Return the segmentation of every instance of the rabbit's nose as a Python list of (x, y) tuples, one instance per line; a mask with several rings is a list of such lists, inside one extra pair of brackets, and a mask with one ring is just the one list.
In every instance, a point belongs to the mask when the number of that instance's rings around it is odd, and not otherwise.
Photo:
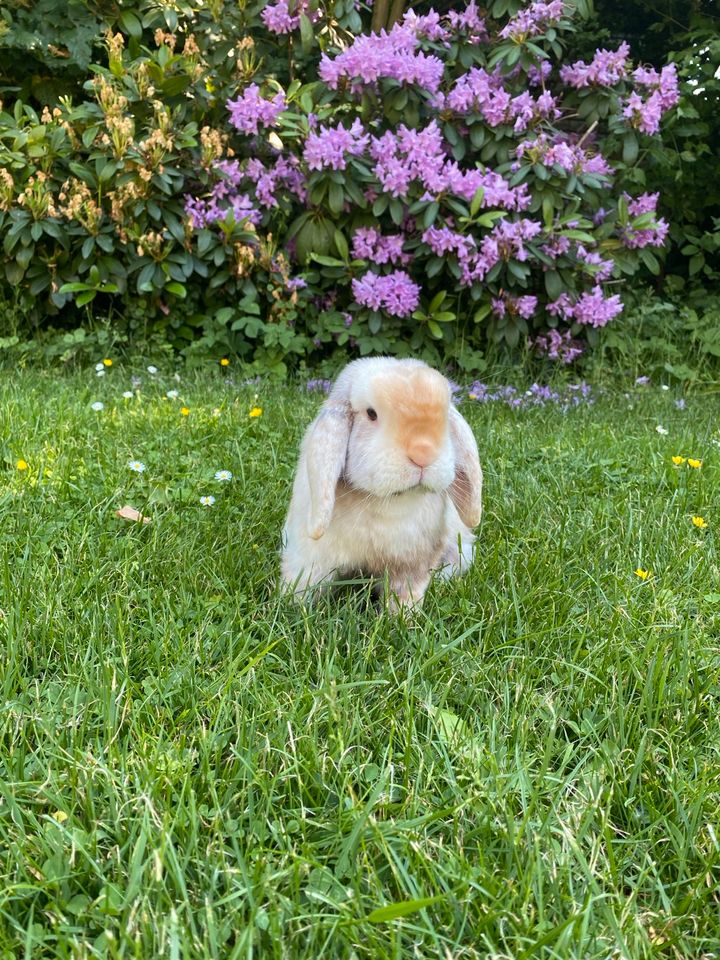
[(407, 450), (407, 454), (412, 463), (421, 468), (425, 468), (434, 462), (436, 455), (434, 446), (431, 442), (424, 440), (417, 440), (412, 443)]

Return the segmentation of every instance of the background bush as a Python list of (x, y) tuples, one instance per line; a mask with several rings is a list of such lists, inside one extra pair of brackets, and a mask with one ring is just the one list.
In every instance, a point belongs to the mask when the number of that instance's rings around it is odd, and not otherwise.
[[(528, 297), (557, 302), (567, 292), (573, 301), (594, 284), (599, 260), (614, 261), (614, 276), (598, 304), (612, 300), (617, 279), (639, 272), (663, 281), (666, 265), (647, 248), (627, 249), (619, 237), (628, 230), (654, 230), (652, 212), (635, 219), (622, 198), (665, 188), (670, 212), (677, 215), (678, 177), (688, 179), (703, 163), (702, 137), (712, 124), (701, 115), (718, 90), (709, 82), (706, 96), (684, 97), (669, 119), (675, 140), (664, 146), (619, 120), (617, 97), (629, 97), (630, 87), (570, 90), (561, 123), (535, 118), (525, 132), (472, 115), (442, 115), (422, 86), (387, 77), (358, 95), (342, 82), (335, 92), (315, 80), (321, 57), (347, 48), (373, 15), (387, 24), (401, 16), (400, 5), (376, 3), (372, 14), (347, 2), (291, 10), (274, 3), (275, 19), (261, 16), (266, 4), (158, 7), (149, 3), (107, 8), (78, 4), (70, 18), (45, 1), (4, 10), (5, 109), (0, 117), (0, 149), (7, 172), (0, 186), (6, 303), (15, 298), (20, 325), (89, 327), (109, 315), (112, 337), (158, 335), (188, 354), (231, 353), (281, 376), (291, 365), (330, 356), (337, 350), (408, 352), (478, 370), (490, 343), (523, 348), (529, 335), (547, 353), (572, 358), (580, 338), (595, 340), (593, 325), (532, 307)], [(306, 143), (325, 127), (349, 126), (357, 118), (376, 136), (435, 120), (453, 158), (465, 172), (481, 165), (532, 196), (529, 210), (508, 212), (481, 193), (424, 198), (418, 183), (407, 198), (377, 195), (377, 179), (364, 156), (350, 157), (344, 169), (307, 170)], [(573, 21), (548, 19), (535, 36), (508, 35), (493, 44), (467, 42), (471, 32), (458, 26), (451, 42), (424, 37), (415, 57), (443, 57), (443, 91), (473, 68), (503, 70), (505, 84), (516, 96), (527, 88), (526, 76), (545, 56), (566, 64), (583, 55), (587, 61), (605, 38), (589, 4), (580, 3)], [(512, 251), (477, 283), (460, 289), (458, 256), (436, 254), (421, 237), (430, 229), (481, 239), (523, 219), (539, 223), (543, 232)], [(359, 256), (356, 230), (370, 227), (404, 240), (400, 258), (415, 258), (409, 272), (424, 290), (415, 310), (411, 286), (394, 310), (362, 308), (355, 295), (367, 274), (398, 275), (407, 263), (372, 263), (372, 244)], [(512, 151), (534, 130), (577, 144), (591, 157), (606, 152), (615, 171), (612, 192), (604, 179), (537, 163), (517, 165)], [(695, 273), (712, 280), (715, 233), (707, 216), (670, 222), (675, 243), (669, 294)], [(285, 91), (288, 109), (255, 137), (232, 128), (225, 105), (256, 86), (263, 102)], [(308, 180), (292, 192), (288, 176), (277, 178), (277, 206), (258, 204), (258, 177), (241, 179), (249, 160), (261, 160), (272, 181), (279, 148)], [(235, 213), (193, 229), (187, 213), (188, 194), (205, 201), (224, 190), (220, 210), (234, 198)], [(490, 5), (487, 27), (495, 35), (524, 5), (500, 0)], [(697, 35), (678, 60), (690, 81), (695, 76), (702, 24), (687, 23)], [(542, 253), (549, 240), (572, 245), (558, 263)], [(217, 161), (228, 160), (236, 182), (218, 186)], [(244, 194), (258, 214), (256, 225), (240, 219)], [(365, 280), (365, 300), (372, 303), (383, 292)], [(687, 146), (676, 138), (691, 139), (700, 164), (692, 168)], [(6, 328), (3, 343), (10, 346), (25, 330)], [(275, 33), (284, 14), (292, 30)], [(81, 350), (87, 337), (72, 333)], [(605, 219), (592, 222), (602, 206)]]

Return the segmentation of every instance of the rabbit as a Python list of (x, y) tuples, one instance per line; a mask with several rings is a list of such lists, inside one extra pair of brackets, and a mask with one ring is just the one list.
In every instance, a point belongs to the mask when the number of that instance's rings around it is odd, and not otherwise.
[(473, 559), (474, 528), (481, 519), (482, 474), (476, 441), (468, 424), (451, 403), (450, 383), (438, 372), (420, 360), (373, 357), (352, 361), (342, 370), (315, 420), (310, 424), (303, 439), (283, 534), (281, 581), (284, 588), (298, 594), (348, 573), (387, 578), (390, 608), (420, 605), (435, 568), (446, 578), (462, 572)]

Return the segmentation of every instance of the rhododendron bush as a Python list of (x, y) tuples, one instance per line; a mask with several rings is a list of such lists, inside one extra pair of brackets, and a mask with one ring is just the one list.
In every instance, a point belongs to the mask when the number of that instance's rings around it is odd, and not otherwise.
[[(371, 10), (346, 0), (326, 5), (304, 0), (276, 0), (265, 5), (203, 8), (169, 31), (157, 28), (146, 47), (139, 18), (105, 40), (109, 59), (85, 85), (86, 102), (63, 101), (39, 115), (17, 101), (12, 114), (0, 112), (0, 148), (8, 158), (0, 177), (0, 216), (7, 282), (56, 312), (90, 304), (97, 314), (110, 303), (164, 326), (176, 347), (195, 340), (202, 352), (234, 353), (261, 368), (285, 372), (288, 357), (312, 361), (337, 351), (407, 353), (476, 370), (490, 342), (569, 362), (598, 340), (598, 330), (622, 315), (623, 284), (639, 269), (657, 274), (669, 226), (658, 213), (658, 194), (645, 186), (645, 154), (678, 96), (674, 66), (656, 70), (634, 60), (626, 42), (574, 62), (565, 49), (585, 13), (585, 0), (493, 0), (482, 15), (474, 1), (441, 14), (418, 4), (388, 30), (366, 34)], [(236, 33), (218, 40), (220, 24), (232, 20)], [(159, 10), (149, 6), (142, 19), (154, 27)]]
[[(409, 13), (388, 32), (358, 36), (346, 46), (327, 49), (319, 61), (318, 79), (281, 90), (271, 78), (257, 78), (228, 103), (235, 158), (217, 163), (217, 183), (209, 196), (188, 197), (186, 209), (198, 231), (233, 222), (279, 233), (294, 265), (295, 283), (308, 289), (307, 310), (317, 312), (315, 346), (333, 342), (355, 346), (361, 351), (420, 352), (435, 359), (449, 353), (461, 362), (488, 337), (514, 346), (526, 340), (552, 358), (569, 361), (596, 339), (596, 331), (622, 314), (622, 281), (642, 264), (654, 273), (660, 268), (654, 250), (663, 247), (669, 225), (656, 214), (658, 195), (643, 191), (642, 150), (678, 97), (674, 66), (657, 71), (635, 63), (625, 42), (613, 50), (598, 50), (591, 61), (563, 62), (563, 38), (574, 28), (575, 3), (553, 0), (512, 6), (515, 12), (498, 22), (482, 18), (474, 1), (445, 15)], [(292, 17), (281, 0), (262, 13), (268, 27), (285, 36), (300, 28), (300, 7)]]

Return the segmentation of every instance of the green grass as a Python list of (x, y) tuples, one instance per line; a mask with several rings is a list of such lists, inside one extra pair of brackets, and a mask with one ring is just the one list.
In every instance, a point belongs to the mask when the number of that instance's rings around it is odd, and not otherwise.
[[(476, 431), (486, 476), (485, 511), (475, 568), (464, 580), (433, 584), (414, 624), (377, 612), (365, 587), (347, 588), (306, 611), (274, 595), (278, 543), (299, 439), (320, 399), (290, 388), (224, 385), (219, 375), (181, 383), (179, 400), (162, 399), (175, 382), (147, 376), (139, 398), (123, 400), (131, 372), (114, 367), (107, 377), (6, 373), (0, 383), (2, 477), (0, 486), (2, 697), (0, 764), (0, 958), (277, 958), (707, 958), (719, 956), (720, 856), (720, 592), (716, 546), (719, 468), (717, 400), (704, 395), (677, 411), (671, 394), (652, 389), (603, 396), (589, 408), (518, 410), (466, 402), (462, 408)], [(125, 502), (153, 516), (145, 528), (113, 516)], [(672, 454), (700, 457), (702, 469), (672, 466)], [(235, 473), (228, 485), (213, 480), (222, 467)], [(131, 457), (147, 464), (143, 475), (127, 469)], [(247, 417), (257, 391), (263, 417)], [(218, 502), (204, 509), (198, 498), (211, 492)], [(633, 573), (639, 566), (653, 571), (645, 583)], [(704, 516), (708, 529), (693, 528), (692, 515)]]

